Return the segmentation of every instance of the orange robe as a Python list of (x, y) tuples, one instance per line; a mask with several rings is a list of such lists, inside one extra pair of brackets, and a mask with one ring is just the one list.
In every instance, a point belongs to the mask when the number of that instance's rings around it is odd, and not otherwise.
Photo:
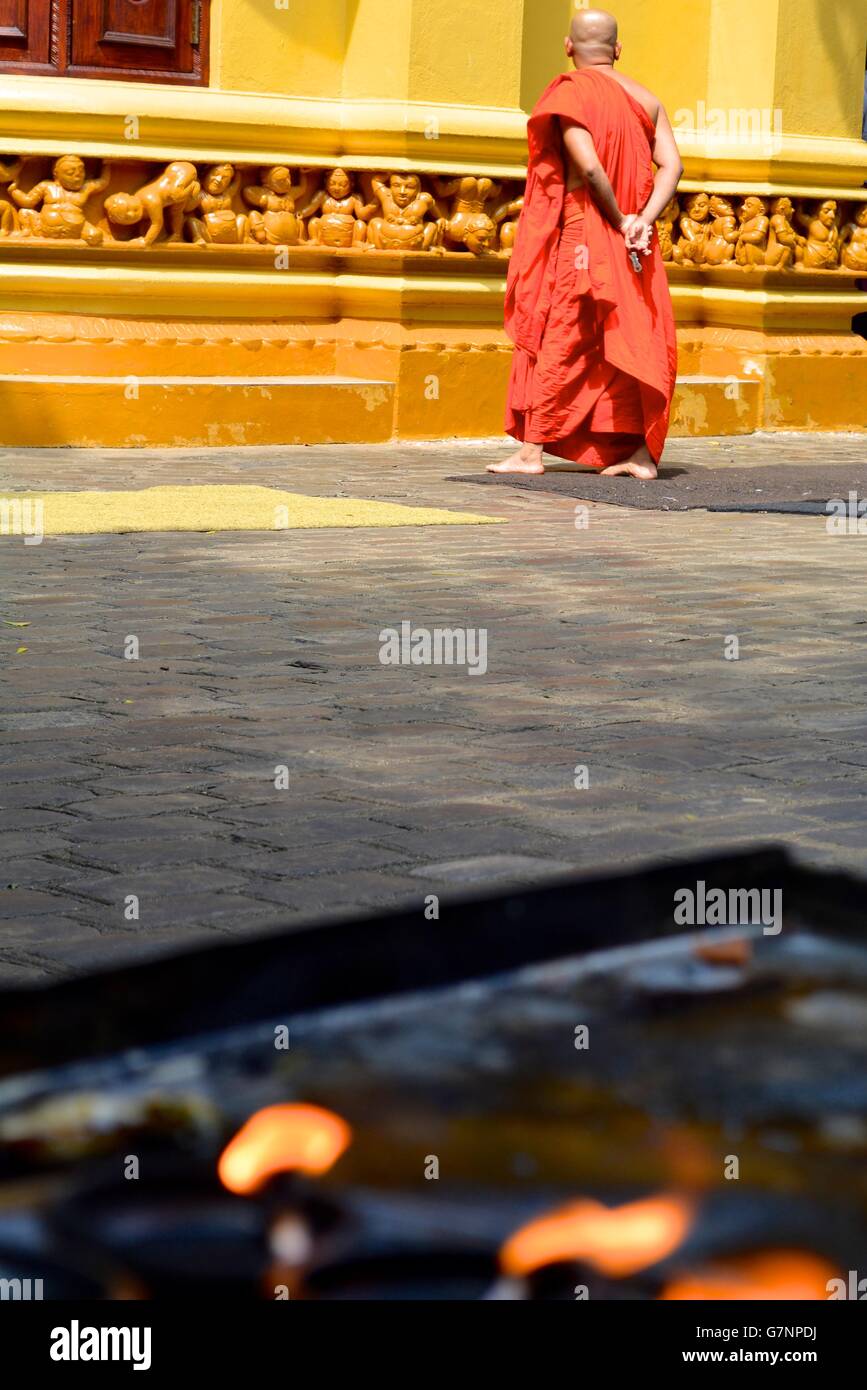
[(670, 294), (655, 227), (650, 256), (640, 255), (641, 273), (633, 270), (623, 236), (612, 227), (585, 187), (566, 193), (565, 179), (567, 164), (559, 117), (587, 128), (623, 213), (641, 212), (653, 188), (654, 125), (642, 107), (616, 80), (589, 67), (555, 79), (543, 93), (528, 123), (529, 164), (526, 194), (507, 280), (505, 327), (515, 346), (506, 412), (506, 431), (518, 440), (543, 443), (551, 454), (600, 469), (625, 459), (645, 440), (655, 462), (660, 458), (666, 438), (676, 374), (676, 338)]

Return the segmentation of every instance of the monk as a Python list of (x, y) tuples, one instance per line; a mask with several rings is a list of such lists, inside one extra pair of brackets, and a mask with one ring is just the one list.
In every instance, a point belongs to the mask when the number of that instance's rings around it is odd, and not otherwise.
[(488, 466), (493, 473), (543, 474), (543, 451), (609, 475), (626, 474), (645, 480), (654, 480), (666, 437), (676, 374), (676, 340), (671, 300), (655, 223), (675, 194), (683, 169), (669, 119), (660, 101), (646, 87), (614, 70), (621, 53), (616, 18), (601, 9), (578, 12), (564, 46), (577, 71), (557, 77), (543, 93), (529, 120), (529, 166), (525, 203), (507, 278), (505, 326), (515, 346), (506, 413), (506, 430), (524, 446), (506, 461)]

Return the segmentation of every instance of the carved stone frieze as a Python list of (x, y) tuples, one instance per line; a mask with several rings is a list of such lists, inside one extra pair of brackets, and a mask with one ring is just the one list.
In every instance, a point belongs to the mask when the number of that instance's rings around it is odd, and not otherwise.
[(867, 272), (867, 201), (842, 202), (834, 198), (794, 198), (784, 195), (770, 198), (753, 194), (736, 197), (711, 194), (703, 191), (682, 194), (670, 202), (658, 224), (663, 258), (679, 266), (707, 268), (725, 266), (746, 270), (757, 268), (779, 270)]
[[(54, 159), (0, 155), (0, 243), (62, 243), (83, 248), (131, 247), (144, 253), (155, 246), (259, 248), (327, 249), (338, 252), (368, 251), (372, 267), (379, 252), (417, 253), (447, 257), (510, 257), (523, 204), (523, 182), (466, 174), (451, 177), (408, 171), (361, 171), (275, 165), (256, 167), (226, 162), (203, 166), (179, 159), (161, 166), (134, 160), (88, 161), (68, 152)], [(674, 266), (695, 269), (812, 271), (867, 274), (867, 200), (724, 194), (704, 190), (681, 193), (671, 200), (657, 223), (662, 258)]]

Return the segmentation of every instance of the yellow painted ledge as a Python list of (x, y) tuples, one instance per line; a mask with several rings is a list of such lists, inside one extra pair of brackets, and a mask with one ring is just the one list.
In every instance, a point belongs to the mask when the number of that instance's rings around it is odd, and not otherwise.
[[(500, 325), (348, 319), (332, 322), (144, 319), (0, 312), (0, 446), (208, 447), (486, 437), (500, 434), (513, 349)], [(678, 329), (680, 381), (672, 432), (697, 435), (738, 433), (753, 429), (867, 430), (867, 341), (848, 331), (782, 331), (774, 321), (776, 307), (760, 300), (752, 306), (758, 320), (770, 319), (769, 327), (743, 328), (735, 305), (731, 327), (685, 322)]]
[[(144, 252), (117, 244), (94, 249), (57, 243), (26, 243), (0, 239), (0, 311), (72, 313), (123, 317), (142, 313), (167, 318), (235, 318), (249, 322), (295, 317), (320, 321), (345, 317), (411, 322), (501, 324), (507, 262), (497, 256), (475, 257), (459, 254), (346, 252), (293, 247), (288, 269), (275, 269), (273, 248), (160, 246)], [(677, 321), (796, 331), (845, 332), (867, 305), (857, 274), (842, 270), (819, 272), (745, 270), (732, 266), (708, 270), (668, 266)]]
[(169, 263), (125, 252), (108, 262), (95, 258), (5, 258), (0, 247), (0, 310), (43, 311), (105, 315), (147, 314), (174, 317), (234, 317), (245, 320), (298, 317), (321, 320), (342, 317), (502, 322), (505, 275), (498, 266), (495, 275), (472, 263), (431, 275), (428, 265), (408, 274), (384, 274), (356, 271), (274, 270), (273, 258), (229, 266), (191, 248), (191, 256)]
[[(344, 159), (361, 168), (422, 168), (437, 172), (484, 172), (503, 177), (523, 177), (526, 164), (526, 114), (519, 109), (383, 100), (342, 100), (223, 92), (208, 88), (71, 79), (0, 75), (0, 143), (10, 151), (36, 155), (73, 150), (83, 156), (150, 159), (232, 160), (254, 164), (280, 161), (316, 166)], [(128, 130), (137, 131), (135, 140), (125, 137)]]
[[(212, 88), (0, 74), (0, 145), (9, 152), (45, 156), (73, 150), (83, 156), (200, 161), (229, 160), (253, 164), (282, 161), (313, 166), (344, 162), (357, 168), (480, 173), (521, 179), (526, 172), (526, 112), (519, 108), (387, 100), (313, 98), (221, 91)], [(732, 191), (753, 191), (744, 185), (762, 185), (770, 191), (841, 196), (863, 188), (867, 166), (864, 143), (860, 140), (783, 134), (770, 155), (748, 142), (724, 144), (691, 131), (678, 132), (687, 180), (703, 185), (729, 182)]]
[(18, 540), (22, 531), (14, 527), (14, 503), (18, 503), (27, 522), (27, 534), (41, 533), (46, 536), (156, 532), (278, 531), (302, 529), (495, 524), (502, 519), (475, 514), (357, 499), (318, 497), (255, 486), (165, 486), (139, 490), (24, 493), (6, 494), (0, 505), (11, 514), (0, 534)]
[(771, 154), (764, 152), (751, 141), (724, 143), (715, 141), (711, 143), (685, 132), (677, 132), (677, 138), (686, 171), (681, 189), (712, 187), (719, 191), (766, 193), (770, 196), (781, 193), (800, 195), (851, 196), (863, 189), (867, 170), (867, 152), (862, 140), (783, 134)]

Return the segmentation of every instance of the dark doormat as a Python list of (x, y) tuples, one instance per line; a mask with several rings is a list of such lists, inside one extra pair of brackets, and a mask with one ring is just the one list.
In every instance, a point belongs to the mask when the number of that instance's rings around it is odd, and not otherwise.
[(548, 472), (539, 476), (476, 474), (451, 477), (447, 481), (506, 486), (629, 507), (662, 511), (705, 509), (710, 511), (826, 514), (826, 503), (832, 498), (847, 503), (850, 491), (857, 493), (858, 501), (867, 498), (867, 460), (862, 464), (839, 463), (795, 464), (782, 463), (748, 468), (693, 466), (688, 465), (663, 467), (656, 481), (646, 482), (624, 477), (605, 477), (593, 472)]

